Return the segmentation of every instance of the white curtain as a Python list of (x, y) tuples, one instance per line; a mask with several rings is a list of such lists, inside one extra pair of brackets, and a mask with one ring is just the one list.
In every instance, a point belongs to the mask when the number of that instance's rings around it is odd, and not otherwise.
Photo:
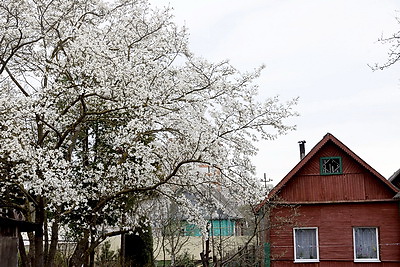
[(377, 245), (376, 228), (355, 228), (354, 230), (356, 257), (358, 259), (377, 259), (377, 252), (378, 250)]
[(295, 239), (296, 245), (295, 243), (296, 251), (296, 259), (317, 259), (317, 238), (316, 229), (295, 229)]

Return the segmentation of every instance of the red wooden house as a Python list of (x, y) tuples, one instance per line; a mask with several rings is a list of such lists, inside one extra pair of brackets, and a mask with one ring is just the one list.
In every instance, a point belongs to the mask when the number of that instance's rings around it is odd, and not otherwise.
[[(260, 213), (268, 207), (272, 207), (265, 215), (265, 225), (268, 226), (261, 238), (265, 245), (265, 257), (264, 266), (280, 267), (287, 266), (309, 267), (314, 266), (328, 267), (337, 266), (380, 266), (389, 267), (400, 266), (400, 212), (399, 199), (395, 197), (399, 190), (346, 146), (332, 135), (328, 133), (277, 185), (258, 208)], [(283, 218), (291, 218), (281, 224)]]

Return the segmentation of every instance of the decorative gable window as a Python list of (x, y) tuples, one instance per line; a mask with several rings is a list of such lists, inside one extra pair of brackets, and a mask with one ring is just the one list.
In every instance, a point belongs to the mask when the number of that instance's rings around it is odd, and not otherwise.
[(318, 228), (314, 227), (305, 227), (303, 228), (293, 228), (294, 234), (294, 250), (295, 262), (319, 262), (318, 237)]
[(375, 227), (353, 227), (354, 251), (354, 262), (379, 262), (379, 254), (378, 233), (378, 229)]
[(341, 157), (324, 157), (320, 158), (320, 174), (322, 175), (341, 174), (342, 174), (342, 164)]

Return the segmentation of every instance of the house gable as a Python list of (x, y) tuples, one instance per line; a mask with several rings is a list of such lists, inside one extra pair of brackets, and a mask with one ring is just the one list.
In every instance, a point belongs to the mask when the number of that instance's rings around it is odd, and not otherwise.
[[(392, 199), (398, 191), (394, 186), (336, 138), (332, 135), (328, 133), (295, 167), (270, 193), (267, 199), (279, 199), (286, 202), (307, 203), (314, 202), (316, 203), (325, 202), (378, 201)], [(337, 173), (321, 174), (321, 158), (329, 159), (332, 158), (341, 160), (341, 170)]]

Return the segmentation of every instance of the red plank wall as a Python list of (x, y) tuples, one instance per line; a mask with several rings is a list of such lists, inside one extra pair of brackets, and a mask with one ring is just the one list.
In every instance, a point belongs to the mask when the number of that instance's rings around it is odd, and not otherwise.
[[(380, 203), (356, 203), (305, 205), (297, 207), (296, 225), (286, 225), (281, 228), (276, 228), (272, 227), (270, 239), (271, 247), (271, 267), (277, 267), (291, 266), (304, 267), (321, 266), (325, 267), (338, 266), (360, 266), (364, 267), (375, 266), (382, 266), (389, 267), (400, 266), (400, 220), (398, 203), (394, 202), (384, 202)], [(378, 231), (380, 248), (380, 257), (381, 263), (353, 263), (353, 234), (352, 229), (356, 226), (363, 226), (378, 227)], [(292, 228), (298, 226), (318, 227), (319, 253), (320, 259), (320, 263), (293, 263), (293, 233)], [(271, 214), (272, 226), (278, 213), (285, 216), (292, 214), (294, 211), (286, 207)]]

